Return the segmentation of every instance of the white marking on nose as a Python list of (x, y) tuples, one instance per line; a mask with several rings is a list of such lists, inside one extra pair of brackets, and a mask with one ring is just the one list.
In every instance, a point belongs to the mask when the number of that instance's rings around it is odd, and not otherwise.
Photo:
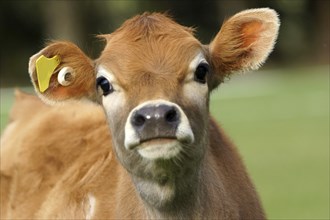
[(89, 206), (88, 210), (86, 214), (86, 220), (91, 220), (95, 212), (96, 199), (92, 194), (88, 194), (88, 200)]
[[(180, 142), (184, 142), (186, 144), (190, 144), (194, 142), (194, 135), (191, 128), (189, 121), (186, 115), (183, 111), (177, 104), (164, 100), (151, 100), (153, 101), (148, 101), (134, 108), (130, 113), (127, 119), (125, 127), (125, 147), (127, 150), (131, 150), (140, 145), (140, 139), (137, 133), (131, 123), (131, 118), (134, 112), (146, 106), (159, 106), (164, 104), (169, 106), (173, 106), (177, 108), (179, 112), (180, 116), (180, 122), (177, 129), (176, 134), (177, 141), (173, 141), (172, 143), (162, 144), (158, 146), (150, 145), (146, 146), (142, 148), (138, 148), (138, 152), (139, 152), (141, 156), (151, 159), (162, 158), (168, 159), (177, 155), (181, 150)], [(155, 118), (160, 117), (160, 115), (156, 113)], [(148, 118), (149, 115), (145, 117)]]
[(152, 117), (150, 115), (146, 115), (146, 118), (149, 119)]

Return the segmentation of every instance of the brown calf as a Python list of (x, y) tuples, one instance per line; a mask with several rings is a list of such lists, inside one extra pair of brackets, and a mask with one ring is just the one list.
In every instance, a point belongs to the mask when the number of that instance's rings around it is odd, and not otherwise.
[[(270, 9), (253, 9), (241, 12), (226, 21), (210, 45), (202, 45), (193, 35), (193, 30), (179, 25), (166, 16), (156, 13), (139, 15), (127, 21), (117, 30), (111, 34), (101, 36), (107, 43), (100, 57), (93, 62), (74, 45), (67, 42), (54, 42), (30, 59), (29, 71), (38, 95), (45, 101), (52, 104), (60, 102), (65, 104), (51, 108), (39, 103), (43, 116), (26, 116), (26, 122), (10, 124), (3, 138), (4, 149), (11, 153), (11, 130), (18, 130), (27, 124), (31, 126), (19, 136), (23, 141), (17, 148), (12, 158), (18, 158), (16, 164), (6, 161), (0, 179), (11, 193), (1, 198), (7, 217), (66, 218), (102, 219), (107, 218), (173, 218), (198, 219), (202, 218), (219, 219), (265, 219), (264, 213), (257, 195), (235, 148), (209, 114), (209, 93), (234, 71), (257, 69), (265, 60), (272, 49), (278, 33), (279, 21), (275, 12)], [(60, 60), (50, 77), (47, 89), (43, 92), (40, 74), (44, 74), (38, 62), (41, 55), (50, 58), (59, 56)], [(80, 100), (84, 99), (99, 103), (103, 106), (111, 136), (107, 132), (100, 107)]]

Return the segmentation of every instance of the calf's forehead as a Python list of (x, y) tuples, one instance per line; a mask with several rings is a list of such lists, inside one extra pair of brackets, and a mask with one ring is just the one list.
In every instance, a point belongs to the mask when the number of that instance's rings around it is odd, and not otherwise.
[(98, 61), (98, 64), (110, 69), (116, 77), (123, 78), (124, 81), (133, 77), (133, 75), (137, 75), (147, 73), (151, 74), (155, 77), (162, 75), (164, 77), (168, 75), (175, 75), (179, 78), (186, 73), (190, 63), (202, 50), (200, 45), (196, 40), (190, 39), (183, 42), (172, 40), (162, 39), (162, 41), (154, 42), (143, 40), (133, 43), (123, 41), (113, 44), (109, 44)]
[(107, 40), (106, 46), (100, 57), (97, 61), (97, 65), (102, 66), (111, 71), (122, 86), (131, 85), (132, 81), (137, 81), (139, 77), (151, 79), (155, 78), (183, 79), (187, 73), (189, 64), (198, 54), (202, 52), (202, 45), (193, 35), (191, 30), (176, 23), (170, 19), (163, 15), (157, 14), (143, 15), (125, 22), (123, 26), (109, 36), (106, 36)]

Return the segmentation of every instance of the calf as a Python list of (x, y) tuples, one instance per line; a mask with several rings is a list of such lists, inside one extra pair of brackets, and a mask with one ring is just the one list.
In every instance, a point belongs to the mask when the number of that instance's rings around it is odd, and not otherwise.
[[(30, 192), (21, 192), (16, 195), (26, 206), (16, 203), (14, 194), (5, 199), (12, 209), (14, 203), (22, 207), (8, 210), (14, 215), (41, 218), (79, 218), (92, 219), (113, 218), (228, 219), (264, 219), (265, 215), (253, 185), (235, 148), (209, 114), (209, 94), (233, 72), (256, 69), (264, 62), (274, 45), (278, 33), (279, 21), (275, 12), (270, 9), (251, 9), (237, 14), (226, 21), (210, 45), (202, 45), (193, 35), (194, 30), (177, 24), (167, 16), (156, 13), (145, 13), (128, 20), (112, 34), (99, 36), (107, 42), (100, 57), (93, 62), (76, 46), (68, 42), (53, 42), (30, 59), (29, 72), (39, 98), (50, 104), (62, 103), (52, 117), (47, 116), (37, 121), (43, 130), (28, 130), (38, 135), (40, 131), (45, 136), (33, 135), (33, 141), (21, 144), (36, 144), (30, 149), (25, 149), (25, 161), (35, 173), (31, 174), (19, 168), (14, 181), (8, 173), (8, 188), (15, 182)], [(90, 100), (101, 105), (105, 113), (110, 135), (104, 128), (98, 107), (84, 100)], [(62, 122), (70, 128), (65, 134), (60, 132)], [(34, 153), (38, 155), (38, 161), (34, 161)], [(34, 183), (23, 181), (25, 177)], [(77, 135), (81, 137), (81, 141), (77, 141)], [(55, 111), (48, 107), (46, 111)]]

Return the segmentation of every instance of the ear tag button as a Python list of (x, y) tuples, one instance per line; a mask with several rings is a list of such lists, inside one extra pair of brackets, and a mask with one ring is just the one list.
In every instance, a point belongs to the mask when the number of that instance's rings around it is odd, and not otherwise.
[(56, 68), (60, 63), (60, 57), (61, 56), (57, 55), (51, 58), (48, 58), (43, 55), (41, 55), (36, 61), (36, 69), (39, 87), (40, 92), (44, 92), (49, 86), (49, 84), (51, 76)]

